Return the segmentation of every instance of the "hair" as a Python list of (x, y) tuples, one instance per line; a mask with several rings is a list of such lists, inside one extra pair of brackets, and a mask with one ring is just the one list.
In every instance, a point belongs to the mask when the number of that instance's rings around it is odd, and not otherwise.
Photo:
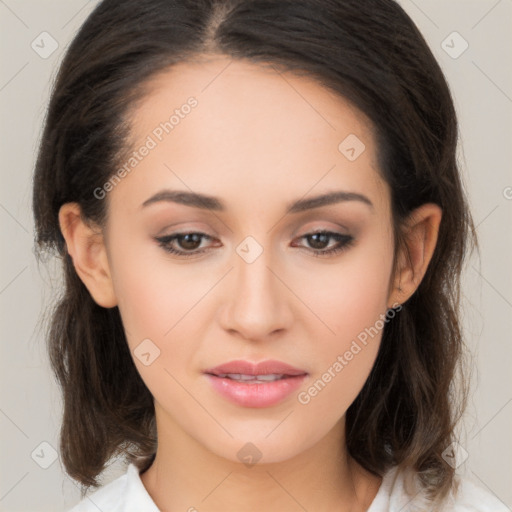
[(405, 247), (404, 222), (413, 209), (431, 201), (443, 209), (436, 248), (421, 283), (396, 316), (386, 324), (377, 358), (367, 381), (346, 414), (346, 441), (349, 454), (371, 473), (382, 476), (391, 466), (413, 468), (430, 498), (442, 498), (456, 485), (455, 470), (443, 460), (442, 451), (454, 441), (454, 430), (467, 404), (468, 388), (464, 378), (454, 387), (457, 370), (464, 377), (464, 343), (459, 316), (461, 275), (467, 251), (479, 245), (457, 164), (458, 126), (451, 93), (437, 61), (412, 20), (394, 0), (150, 0), (102, 0), (85, 21), (66, 52), (53, 85), (34, 174), (33, 191), (36, 256), (52, 250), (63, 261), (64, 289), (52, 309), (46, 335), (51, 365), (63, 393), (63, 419), (60, 434), (61, 459), (68, 474), (82, 484), (82, 490), (99, 486), (97, 478), (112, 458), (122, 456), (143, 470), (151, 465), (157, 446), (153, 399), (132, 361), (118, 308), (99, 307), (77, 275), (59, 227), (58, 214), (63, 203), (78, 202), (84, 220), (104, 227), (109, 205), (92, 193), (114, 174), (124, 150), (130, 147), (130, 113), (145, 94), (150, 79), (179, 63), (203, 56), (221, 55), (310, 77), (351, 103), (371, 121), (375, 133), (380, 173), (390, 187), (395, 248), (393, 274), (397, 269), (397, 252)]

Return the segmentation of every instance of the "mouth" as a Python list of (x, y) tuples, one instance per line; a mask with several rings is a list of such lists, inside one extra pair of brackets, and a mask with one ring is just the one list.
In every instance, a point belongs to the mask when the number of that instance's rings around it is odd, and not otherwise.
[(266, 360), (258, 363), (242, 360), (235, 360), (220, 365), (210, 369), (205, 370), (205, 373), (216, 376), (221, 376), (231, 378), (235, 380), (243, 380), (248, 381), (254, 378), (259, 378), (262, 380), (276, 380), (285, 377), (292, 377), (308, 374), (305, 370), (300, 369), (281, 361), (273, 360)]
[(304, 370), (299, 369), (280, 361), (267, 360), (260, 363), (252, 363), (248, 361), (234, 361), (209, 369), (204, 372), (214, 390), (229, 401), (240, 406), (257, 408), (268, 407), (280, 403), (301, 385), (309, 374)]
[(252, 384), (260, 382), (272, 382), (283, 379), (288, 378), (295, 378), (301, 376), (296, 376), (281, 374), (264, 374), (258, 375), (236, 374), (209, 374), (215, 377), (222, 378), (228, 378), (228, 379), (249, 384)]

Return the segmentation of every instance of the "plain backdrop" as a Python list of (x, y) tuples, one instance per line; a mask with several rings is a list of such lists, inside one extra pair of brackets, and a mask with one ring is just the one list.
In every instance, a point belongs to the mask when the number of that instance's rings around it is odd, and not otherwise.
[[(41, 326), (42, 314), (51, 301), (54, 288), (59, 285), (58, 266), (50, 260), (47, 267), (38, 267), (33, 252), (33, 222), (31, 208), (31, 180), (37, 147), (52, 80), (66, 47), (97, 1), (71, 0), (0, 0), (1, 67), (0, 71), (1, 149), (0, 214), (1, 240), (0, 301), (1, 312), (0, 407), (0, 511), (65, 511), (79, 500), (76, 484), (64, 474), (58, 455), (58, 434), (61, 410), (60, 394), (49, 369)], [(453, 93), (459, 117), (462, 143), (460, 154), (463, 175), (481, 245), (481, 260), (475, 254), (467, 265), (464, 276), (464, 327), (472, 357), (473, 377), (471, 397), (461, 432), (459, 454), (468, 458), (457, 470), (487, 489), (512, 509), (512, 377), (512, 174), (511, 169), (512, 149), (512, 0), (400, 0), (403, 6), (420, 28), (444, 70)], [(114, 465), (105, 477), (104, 483), (122, 473), (123, 467)]]

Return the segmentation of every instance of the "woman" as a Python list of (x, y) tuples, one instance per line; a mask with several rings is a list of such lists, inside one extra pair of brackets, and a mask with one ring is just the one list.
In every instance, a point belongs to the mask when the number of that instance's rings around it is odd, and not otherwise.
[(455, 476), (455, 427), (466, 402), (464, 385), (456, 398), (451, 392), (463, 345), (458, 309), (462, 264), (476, 237), (456, 163), (457, 121), (448, 87), (439, 67), (413, 22), (393, 0), (215, 1), (103, 0), (91, 14), (69, 47), (53, 90), (35, 174), (33, 202), (39, 250), (54, 249), (64, 259), (65, 292), (53, 315), (48, 337), (50, 357), (65, 398), (60, 450), (66, 471), (86, 488), (98, 486), (98, 478), (112, 457), (126, 457), (127, 472), (76, 506), (73, 511), (98, 510), (313, 510), (317, 511), (454, 510), (500, 510), (500, 503), (487, 492)]

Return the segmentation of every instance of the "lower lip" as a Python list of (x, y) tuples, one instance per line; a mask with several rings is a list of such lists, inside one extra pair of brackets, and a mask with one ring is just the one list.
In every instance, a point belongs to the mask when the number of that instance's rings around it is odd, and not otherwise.
[(307, 376), (306, 374), (298, 376), (288, 377), (279, 380), (268, 382), (246, 383), (226, 378), (217, 377), (210, 374), (206, 374), (211, 385), (218, 393), (232, 402), (240, 406), (258, 408), (269, 407), (278, 404), (295, 391), (301, 386)]

